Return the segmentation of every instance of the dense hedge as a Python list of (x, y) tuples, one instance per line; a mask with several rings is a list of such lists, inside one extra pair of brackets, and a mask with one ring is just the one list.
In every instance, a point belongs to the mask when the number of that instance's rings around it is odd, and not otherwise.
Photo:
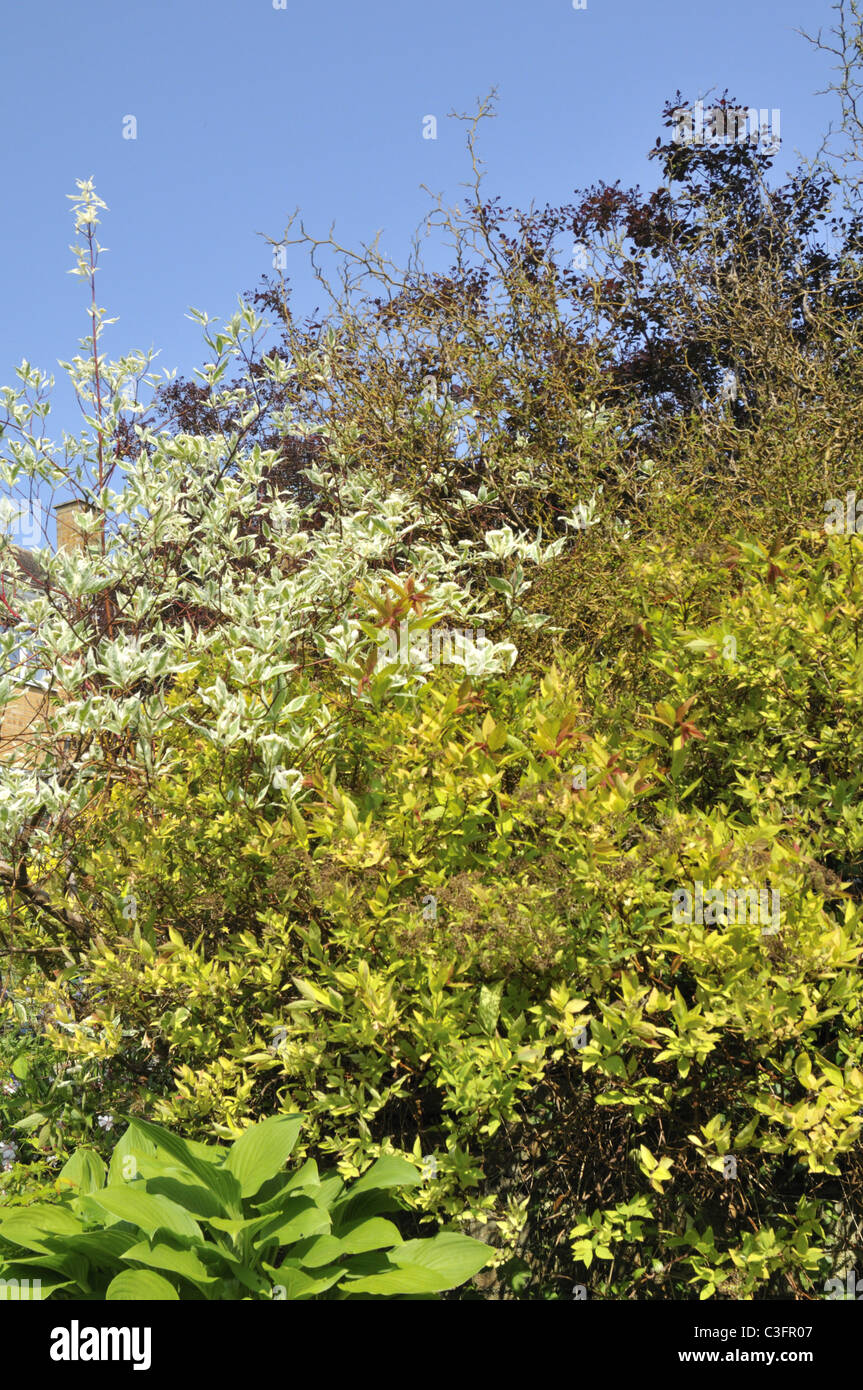
[[(124, 388), (147, 364), (132, 356), (94, 369), (101, 327), (70, 371), (98, 426), (70, 483), (92, 510), (84, 551), (40, 557), (48, 580), (2, 636), (1, 707), (35, 676), (51, 709), (34, 766), (6, 765), (0, 785), (3, 993), (0, 999), (0, 1259), (15, 1259), (11, 1211), (52, 1199), (57, 1164), (83, 1141), (89, 1154), (64, 1172), (95, 1172), (123, 1115), (166, 1126), (187, 1157), (279, 1116), (304, 1115), (296, 1154), (353, 1180), (384, 1154), (420, 1175), (405, 1186), (400, 1235), (479, 1233), (492, 1249), (485, 1297), (816, 1298), (854, 1256), (849, 1214), (859, 1202), (863, 1076), (860, 968), (863, 543), (855, 527), (824, 527), (834, 501), (854, 485), (859, 403), (858, 303), (863, 271), (851, 228), (841, 258), (819, 262), (818, 302), (794, 261), (825, 191), (752, 200), (762, 167), (752, 154), (741, 186), (717, 201), (715, 151), (674, 174), (703, 205), (704, 217), (642, 227), (633, 204), (605, 199), (607, 219), (628, 218), (627, 270), (660, 259), (643, 324), (662, 318), (664, 351), (646, 364), (632, 345), (632, 308), (615, 280), (567, 278), (551, 254), (563, 219), (516, 219), (522, 241), (506, 236), (502, 214), (471, 210), (481, 269), (387, 285), (380, 265), (364, 300), (337, 303), (325, 328), (282, 319), (285, 343), (229, 389), (222, 382), (262, 326), (250, 305), (208, 342), (205, 401), (174, 391), (184, 426), (145, 419)], [(4, 482), (47, 484), (61, 465), (37, 446), (39, 381), (29, 367), (8, 401)], [(740, 396), (685, 403), (685, 328), (704, 393), (737, 361)], [(76, 223), (91, 248), (99, 200), (80, 184)], [(583, 336), (592, 312), (616, 323), (617, 341)], [(470, 634), (436, 662), (441, 629)], [(33, 657), (10, 665), (25, 632)]]

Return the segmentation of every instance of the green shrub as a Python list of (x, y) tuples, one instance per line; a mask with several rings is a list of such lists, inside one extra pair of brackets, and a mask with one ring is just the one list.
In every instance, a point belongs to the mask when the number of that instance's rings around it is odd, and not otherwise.
[[(339, 1269), (329, 1295), (385, 1291), (352, 1278), (405, 1279), (405, 1242), (374, 1252), (342, 1248), (348, 1184), (376, 1162), (427, 1177), (402, 1186), (405, 1225), (487, 1223), (502, 1282), (546, 1294), (587, 1278), (593, 1297), (809, 1297), (848, 1247), (848, 1215), (861, 1201), (861, 783), (860, 540), (814, 534), (826, 494), (842, 491), (860, 428), (856, 256), (833, 314), (793, 258), (813, 225), (746, 177), (731, 208), (695, 200), (683, 223), (645, 216), (630, 198), (602, 196), (578, 221), (612, 234), (605, 261), (639, 280), (646, 251), (657, 264), (658, 359), (632, 342), (628, 288), (615, 324), (601, 325), (623, 283), (615, 274), (576, 289), (576, 322), (559, 318), (573, 282), (505, 237), (497, 213), (478, 228), (502, 280), (399, 284), (371, 257), (386, 300), (336, 305), (326, 328), (286, 324), (290, 362), (274, 352), (234, 391), (217, 388), (262, 326), (248, 305), (207, 342), (206, 433), (138, 432), (127, 386), (148, 364), (99, 356), (100, 322), (69, 372), (98, 427), (61, 461), (44, 439), (40, 373), (25, 365), (6, 405), (18, 438), (0, 467), (9, 488), (68, 485), (94, 509), (83, 553), (42, 554), (48, 591), (25, 595), (0, 649), (35, 653), (0, 676), (0, 712), (31, 678), (44, 681), (51, 717), (35, 734), (37, 768), (4, 768), (0, 810), (3, 950), (42, 971), (43, 1032), (25, 1044), (6, 1033), (0, 1051), (21, 1082), (1, 1118), (29, 1143), (33, 1188), (12, 1173), (8, 1202), (31, 1202), (71, 1136), (100, 1142), (100, 1114), (129, 1113), (142, 1175), (123, 1185), (112, 1157), (108, 1230), (99, 1155), (73, 1159), (60, 1205), (7, 1208), (0, 1240), (38, 1228), (33, 1259), (53, 1258), (59, 1297), (90, 1279), (92, 1249), (99, 1297), (133, 1248), (139, 1266), (161, 1226), (139, 1226), (126, 1243), (117, 1203), (180, 1223), (156, 1241), (171, 1266), (148, 1273), (191, 1296), (262, 1294), (273, 1269), (323, 1279), (296, 1249), (278, 1264), (270, 1211), (248, 1215), (205, 1139), (286, 1133), (300, 1111), (307, 1191), (275, 1185), (262, 1202), (298, 1201), (326, 1226), (295, 1237)], [(486, 624), (495, 644), (472, 668), (392, 665), (379, 653), (406, 622), (417, 635), (437, 624)], [(261, 449), (265, 402), (317, 443), (286, 476), (280, 438)], [(76, 198), (79, 272), (92, 282), (99, 201), (87, 183)], [(778, 895), (775, 922), (748, 917), (747, 893)], [(715, 399), (729, 362), (742, 358), (739, 398)], [(681, 919), (677, 898), (700, 884), (709, 911)], [(312, 1164), (327, 1158), (338, 1171), (318, 1184)], [(122, 490), (107, 486), (126, 443)], [(188, 1137), (155, 1139), (154, 1118)], [(605, 330), (626, 330), (623, 361)], [(425, 366), (435, 390), (419, 399)]]
[[(552, 1217), (537, 1190), (528, 1213), (541, 1246), (545, 1229), (571, 1229), (575, 1263), (617, 1261), (600, 1287), (610, 1297), (642, 1285), (646, 1296), (762, 1295), (778, 1277), (811, 1288), (832, 1260), (831, 1206), (841, 1192), (854, 1199), (863, 1087), (859, 962), (863, 947), (859, 909), (818, 861), (823, 846), (785, 829), (768, 802), (735, 809), (699, 786), (713, 726), (697, 712), (723, 692), (723, 668), (706, 660), (695, 687), (677, 673), (699, 654), (671, 618), (651, 625), (650, 669), (665, 698), (640, 706), (641, 672), (625, 692), (613, 667), (550, 672), (540, 686), (498, 677), (476, 690), (442, 668), (413, 693), (370, 708), (332, 701), (350, 715), (350, 740), (334, 758), (310, 763), (303, 807), (262, 815), (220, 795), (205, 746), (183, 745), (182, 771), (150, 784), (147, 803), (122, 790), (91, 821), (79, 848), (90, 898), (111, 921), (111, 893), (135, 891), (141, 915), (132, 932), (118, 911), (89, 953), (85, 972), (105, 1001), (71, 1031), (51, 1031), (54, 1044), (77, 1055), (159, 1047), (174, 1065), (174, 1086), (150, 1102), (172, 1123), (201, 1134), (229, 1132), (256, 1114), (303, 1108), (309, 1147), (334, 1156), (345, 1178), (386, 1149), (436, 1158), (432, 1179), (406, 1196), (419, 1215), (494, 1222), (513, 1250), (513, 1195), (495, 1164), (494, 1145), (504, 1134), (542, 1136), (543, 1164), (576, 1171)], [(766, 889), (781, 903), (776, 930), (727, 906), (726, 893)], [(692, 922), (674, 922), (674, 894), (697, 883), (724, 904)], [(558, 1103), (553, 1124), (533, 1123), (543, 1090), (572, 1097), (572, 1122)], [(212, 842), (233, 894), (227, 906), (215, 880)], [(733, 1188), (723, 1170), (727, 1155), (739, 1166)], [(770, 593), (754, 568), (751, 591)]]

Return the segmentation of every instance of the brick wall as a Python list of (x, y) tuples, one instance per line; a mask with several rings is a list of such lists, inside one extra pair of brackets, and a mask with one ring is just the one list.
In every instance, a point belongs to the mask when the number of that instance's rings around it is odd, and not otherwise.
[(37, 692), (29, 691), (5, 707), (0, 725), (0, 762), (11, 760), (25, 763), (28, 759), (28, 750), (32, 752), (33, 736), (44, 709), (44, 699)]

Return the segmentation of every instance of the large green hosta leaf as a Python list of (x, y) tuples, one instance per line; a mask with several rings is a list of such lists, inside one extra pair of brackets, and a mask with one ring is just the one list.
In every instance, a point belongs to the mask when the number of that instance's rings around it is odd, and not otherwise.
[(249, 1127), (233, 1144), (225, 1161), (225, 1166), (239, 1181), (243, 1198), (254, 1196), (265, 1182), (276, 1176), (284, 1167), (292, 1151), (301, 1128), (302, 1120), (300, 1116), (274, 1116)]
[(456, 1232), (443, 1232), (435, 1237), (404, 1242), (387, 1255), (389, 1268), (367, 1275), (349, 1279), (342, 1286), (345, 1294), (363, 1293), (384, 1294), (440, 1292), (456, 1287), (477, 1273), (490, 1261), (489, 1247), (482, 1242)]
[(150, 1270), (128, 1270), (119, 1274), (113, 1279), (106, 1292), (106, 1301), (179, 1301), (179, 1296), (171, 1283), (160, 1275)]
[(140, 1187), (110, 1187), (80, 1200), (90, 1212), (97, 1211), (105, 1212), (118, 1219), (137, 1226), (146, 1233), (152, 1233), (163, 1227), (175, 1234), (202, 1239), (202, 1232), (196, 1221), (181, 1207), (166, 1197), (150, 1193)]

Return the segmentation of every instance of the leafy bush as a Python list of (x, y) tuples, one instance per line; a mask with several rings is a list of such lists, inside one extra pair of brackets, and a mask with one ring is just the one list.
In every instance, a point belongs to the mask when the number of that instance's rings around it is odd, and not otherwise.
[(106, 1139), (114, 1127), (114, 1114), (132, 1099), (129, 1068), (95, 1056), (71, 1056), (52, 1044), (46, 1030), (47, 1021), (54, 1018), (58, 997), (77, 1008), (85, 1007), (90, 994), (80, 971), (71, 968), (47, 980), (36, 972), (17, 973), (12, 988), (0, 1003), (0, 1172), (0, 1192), (14, 1192), (19, 1182), (34, 1179), (37, 1165), (44, 1164), (46, 1174), (83, 1141), (93, 1144), (107, 1154)]
[[(587, 1279), (593, 1297), (809, 1297), (853, 1243), (848, 1214), (861, 1202), (861, 705), (859, 537), (819, 534), (825, 503), (853, 484), (860, 432), (860, 250), (856, 224), (833, 224), (842, 255), (812, 245), (831, 202), (827, 181), (809, 173), (770, 193), (759, 151), (659, 147), (667, 182), (649, 201), (606, 187), (574, 207), (523, 216), (475, 201), (449, 220), (459, 258), (452, 276), (395, 272), (369, 251), (326, 323), (301, 326), (282, 307), (283, 344), (260, 361), (252, 350), (262, 322), (249, 303), (217, 334), (200, 314), (210, 358), (196, 393), (169, 388), (175, 427), (154, 430), (130, 384), (157, 386), (139, 355), (104, 361), (99, 310), (87, 356), (68, 365), (92, 429), (62, 461), (45, 441), (40, 374), (26, 364), (6, 401), (12, 434), (0, 471), (10, 489), (66, 483), (91, 513), (81, 551), (39, 554), (45, 580), (9, 618), (0, 653), (32, 652), (0, 678), (0, 709), (33, 680), (47, 701), (31, 760), (3, 771), (0, 941), (40, 998), (40, 1036), (0, 1042), (21, 1086), (2, 1105), (37, 1179), (73, 1139), (102, 1145), (101, 1114), (128, 1113), (142, 1176), (124, 1187), (111, 1158), (109, 1200), (164, 1204), (178, 1182), (193, 1206), (159, 1242), (207, 1280), (150, 1268), (182, 1297), (261, 1292), (279, 1265), (261, 1204), (303, 1200), (322, 1227), (295, 1237), (338, 1269), (330, 1297), (386, 1291), (355, 1279), (403, 1279), (406, 1242), (374, 1252), (341, 1248), (351, 1183), (373, 1162), (427, 1176), (401, 1186), (405, 1228), (438, 1222), (493, 1231), (496, 1292), (555, 1297)], [(306, 1188), (276, 1186), (246, 1212), (205, 1140), (284, 1134), (300, 1111)], [(43, 1240), (89, 1241), (115, 1262), (95, 1271), (107, 1288), (124, 1253), (151, 1249), (159, 1226), (141, 1226), (117, 1255), (120, 1215), (97, 1233), (102, 1173), (94, 1154), (66, 1165), (65, 1230)], [(423, 647), (436, 627), (487, 630), (490, 642), (438, 666)], [(79, 270), (92, 284), (99, 199), (84, 183), (76, 200)], [(601, 266), (586, 274), (559, 260), (569, 235), (593, 236)], [(71, 1245), (54, 1271), (60, 1297), (91, 1275)], [(295, 1289), (323, 1277), (291, 1244)], [(412, 660), (393, 659), (393, 638), (412, 638)], [(249, 372), (227, 389), (224, 376), (242, 358)], [(155, 1139), (154, 1118), (188, 1137)], [(317, 1183), (315, 1164), (327, 1158), (337, 1172)], [(707, 909), (680, 916), (680, 896)]]
[[(536, 1108), (539, 1086), (572, 1095), (572, 1126), (560, 1104), (543, 1141), (544, 1162), (580, 1170), (552, 1221), (533, 1205), (536, 1232), (570, 1219), (574, 1259), (588, 1265), (613, 1256), (625, 1273), (605, 1286), (610, 1297), (639, 1284), (652, 1296), (762, 1292), (776, 1273), (811, 1284), (832, 1266), (831, 1204), (842, 1189), (853, 1202), (863, 1089), (859, 974), (860, 910), (818, 861), (823, 845), (785, 832), (769, 802), (729, 809), (702, 790), (698, 770), (711, 751), (710, 724), (696, 712), (723, 691), (724, 668), (706, 661), (702, 686), (675, 687), (674, 653), (705, 640), (669, 620), (652, 626), (651, 664), (668, 698), (639, 710), (640, 671), (625, 692), (611, 669), (552, 671), (540, 685), (492, 680), (477, 694), (439, 670), (414, 694), (353, 715), (348, 759), (311, 765), (315, 799), (267, 820), (242, 805), (218, 807), (205, 747), (184, 752), (183, 773), (150, 784), (146, 803), (119, 791), (79, 848), (89, 894), (109, 921), (111, 885), (135, 886), (142, 918), (131, 932), (118, 913), (88, 956), (87, 975), (105, 1000), (75, 1031), (50, 1033), (58, 1050), (111, 1052), (145, 1036), (175, 1063), (175, 1088), (156, 1103), (175, 1125), (228, 1132), (251, 1114), (302, 1106), (309, 1116), (308, 1142), (335, 1156), (347, 1177), (388, 1144), (435, 1159), (434, 1177), (408, 1198), (420, 1213), (505, 1224), (512, 1196), (496, 1172), (490, 1149), (501, 1130), (512, 1134)], [(226, 904), (212, 886), (214, 862), (255, 865), (251, 887)], [(768, 891), (780, 905), (777, 927), (727, 906), (726, 892)], [(674, 922), (674, 894), (700, 881), (708, 905), (703, 921)], [(606, 1204), (583, 1209), (580, 1194), (593, 1189)], [(757, 1211), (756, 1232), (739, 1229), (745, 1211)], [(617, 1167), (599, 1157), (622, 1142), (626, 1137)], [(637, 1216), (629, 1208), (633, 1181), (642, 1187)], [(724, 1168), (729, 1155), (737, 1166), (733, 1190)]]
[[(94, 995), (92, 1006), (72, 1010), (61, 984), (48, 1034), (58, 1052), (80, 1059), (156, 1061), (150, 1095), (156, 1099), (158, 1069), (168, 1061), (175, 1075), (154, 1106), (158, 1115), (194, 1134), (231, 1134), (248, 1118), (277, 1109), (303, 1109), (309, 1143), (337, 1156), (347, 1176), (392, 1139), (407, 1152), (435, 1158), (435, 1179), (415, 1198), (422, 1207), (456, 1215), (479, 1176), (472, 1141), (497, 1129), (541, 1076), (545, 1033), (560, 1026), (545, 1005), (549, 983), (572, 960), (573, 908), (563, 847), (555, 873), (536, 823), (561, 778), (554, 747), (566, 700), (552, 684), (536, 697), (492, 681), (481, 698), (443, 669), (408, 699), (351, 712), (348, 786), (339, 786), (340, 763), (320, 757), (306, 775), (320, 793), (303, 806), (257, 808), (222, 796), (217, 777), (220, 754), (183, 734), (170, 756), (177, 770), (152, 780), (144, 798), (120, 787), (79, 825), (76, 854), (82, 888), (103, 925), (80, 966)], [(168, 699), (190, 711), (196, 700), (190, 676)], [(120, 904), (133, 895), (136, 920), (124, 920)], [(352, 704), (348, 693), (330, 704), (337, 717)]]

